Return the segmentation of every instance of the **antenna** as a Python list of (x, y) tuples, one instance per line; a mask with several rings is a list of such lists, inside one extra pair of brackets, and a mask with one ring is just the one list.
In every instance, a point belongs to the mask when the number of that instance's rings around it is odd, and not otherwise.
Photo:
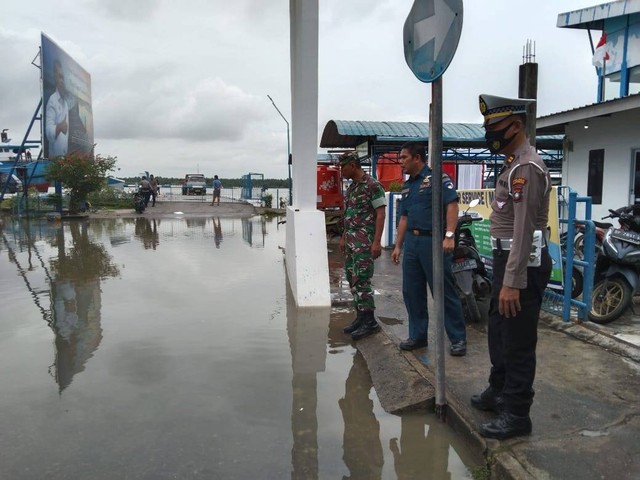
[(535, 41), (531, 40), (532, 39), (527, 39), (526, 43), (523, 47), (522, 62), (525, 63), (535, 63), (536, 52), (536, 48)]

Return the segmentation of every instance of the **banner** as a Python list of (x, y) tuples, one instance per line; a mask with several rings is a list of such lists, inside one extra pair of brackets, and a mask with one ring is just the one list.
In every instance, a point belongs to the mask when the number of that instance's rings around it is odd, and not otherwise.
[[(460, 214), (468, 208), (470, 202), (476, 198), (480, 200), (480, 204), (470, 210), (482, 216), (482, 221), (473, 221), (471, 228), (480, 256), (488, 269), (492, 270), (493, 257), (492, 253), (491, 238), (489, 231), (490, 224), (489, 219), (491, 212), (491, 206), (495, 193), (495, 189), (476, 189), (472, 190), (458, 190)], [(550, 196), (549, 222), (550, 232), (550, 238), (548, 246), (548, 250), (552, 260), (553, 268), (548, 288), (562, 289), (563, 281), (562, 264), (559, 233), (558, 200), (557, 187), (553, 187)]]

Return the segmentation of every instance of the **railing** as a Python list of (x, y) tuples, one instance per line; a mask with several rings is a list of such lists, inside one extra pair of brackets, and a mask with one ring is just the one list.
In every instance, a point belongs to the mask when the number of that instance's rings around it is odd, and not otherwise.
[[(562, 319), (566, 322), (570, 321), (572, 305), (577, 307), (579, 320), (586, 320), (586, 316), (591, 303), (595, 266), (595, 226), (591, 218), (592, 197), (578, 197), (577, 193), (569, 187), (558, 187), (558, 198), (567, 198), (561, 194), (562, 189), (568, 191), (567, 217), (563, 219), (561, 211), (559, 220), (560, 224), (566, 225), (566, 246), (562, 254), (562, 260), (565, 266), (563, 276), (564, 290), (562, 295), (548, 290), (545, 293), (545, 297), (562, 301)], [(572, 298), (572, 285), (573, 269), (577, 266), (583, 268), (583, 288), (580, 300)], [(584, 243), (582, 260), (575, 257), (575, 237), (577, 225), (584, 225)], [(576, 219), (577, 203), (584, 203), (585, 219)]]

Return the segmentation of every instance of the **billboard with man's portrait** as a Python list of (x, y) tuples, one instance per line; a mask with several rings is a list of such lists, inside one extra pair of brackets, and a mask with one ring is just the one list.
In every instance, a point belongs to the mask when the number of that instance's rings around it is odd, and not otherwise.
[(75, 152), (92, 153), (94, 144), (93, 121), (91, 98), (91, 78), (89, 73), (85, 70), (63, 50), (42, 32), (41, 39), (41, 58), (43, 85), (43, 120), (42, 124), (44, 148), (44, 157), (52, 159)]

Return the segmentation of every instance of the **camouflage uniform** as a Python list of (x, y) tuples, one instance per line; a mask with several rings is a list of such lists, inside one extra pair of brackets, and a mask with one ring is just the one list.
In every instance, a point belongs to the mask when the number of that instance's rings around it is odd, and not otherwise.
[(353, 306), (358, 311), (371, 311), (375, 310), (371, 281), (374, 271), (374, 262), (371, 252), (371, 248), (374, 237), (376, 221), (376, 209), (387, 204), (384, 189), (380, 183), (367, 173), (360, 181), (353, 181), (346, 191), (344, 222), (345, 260), (346, 275), (353, 297)]

